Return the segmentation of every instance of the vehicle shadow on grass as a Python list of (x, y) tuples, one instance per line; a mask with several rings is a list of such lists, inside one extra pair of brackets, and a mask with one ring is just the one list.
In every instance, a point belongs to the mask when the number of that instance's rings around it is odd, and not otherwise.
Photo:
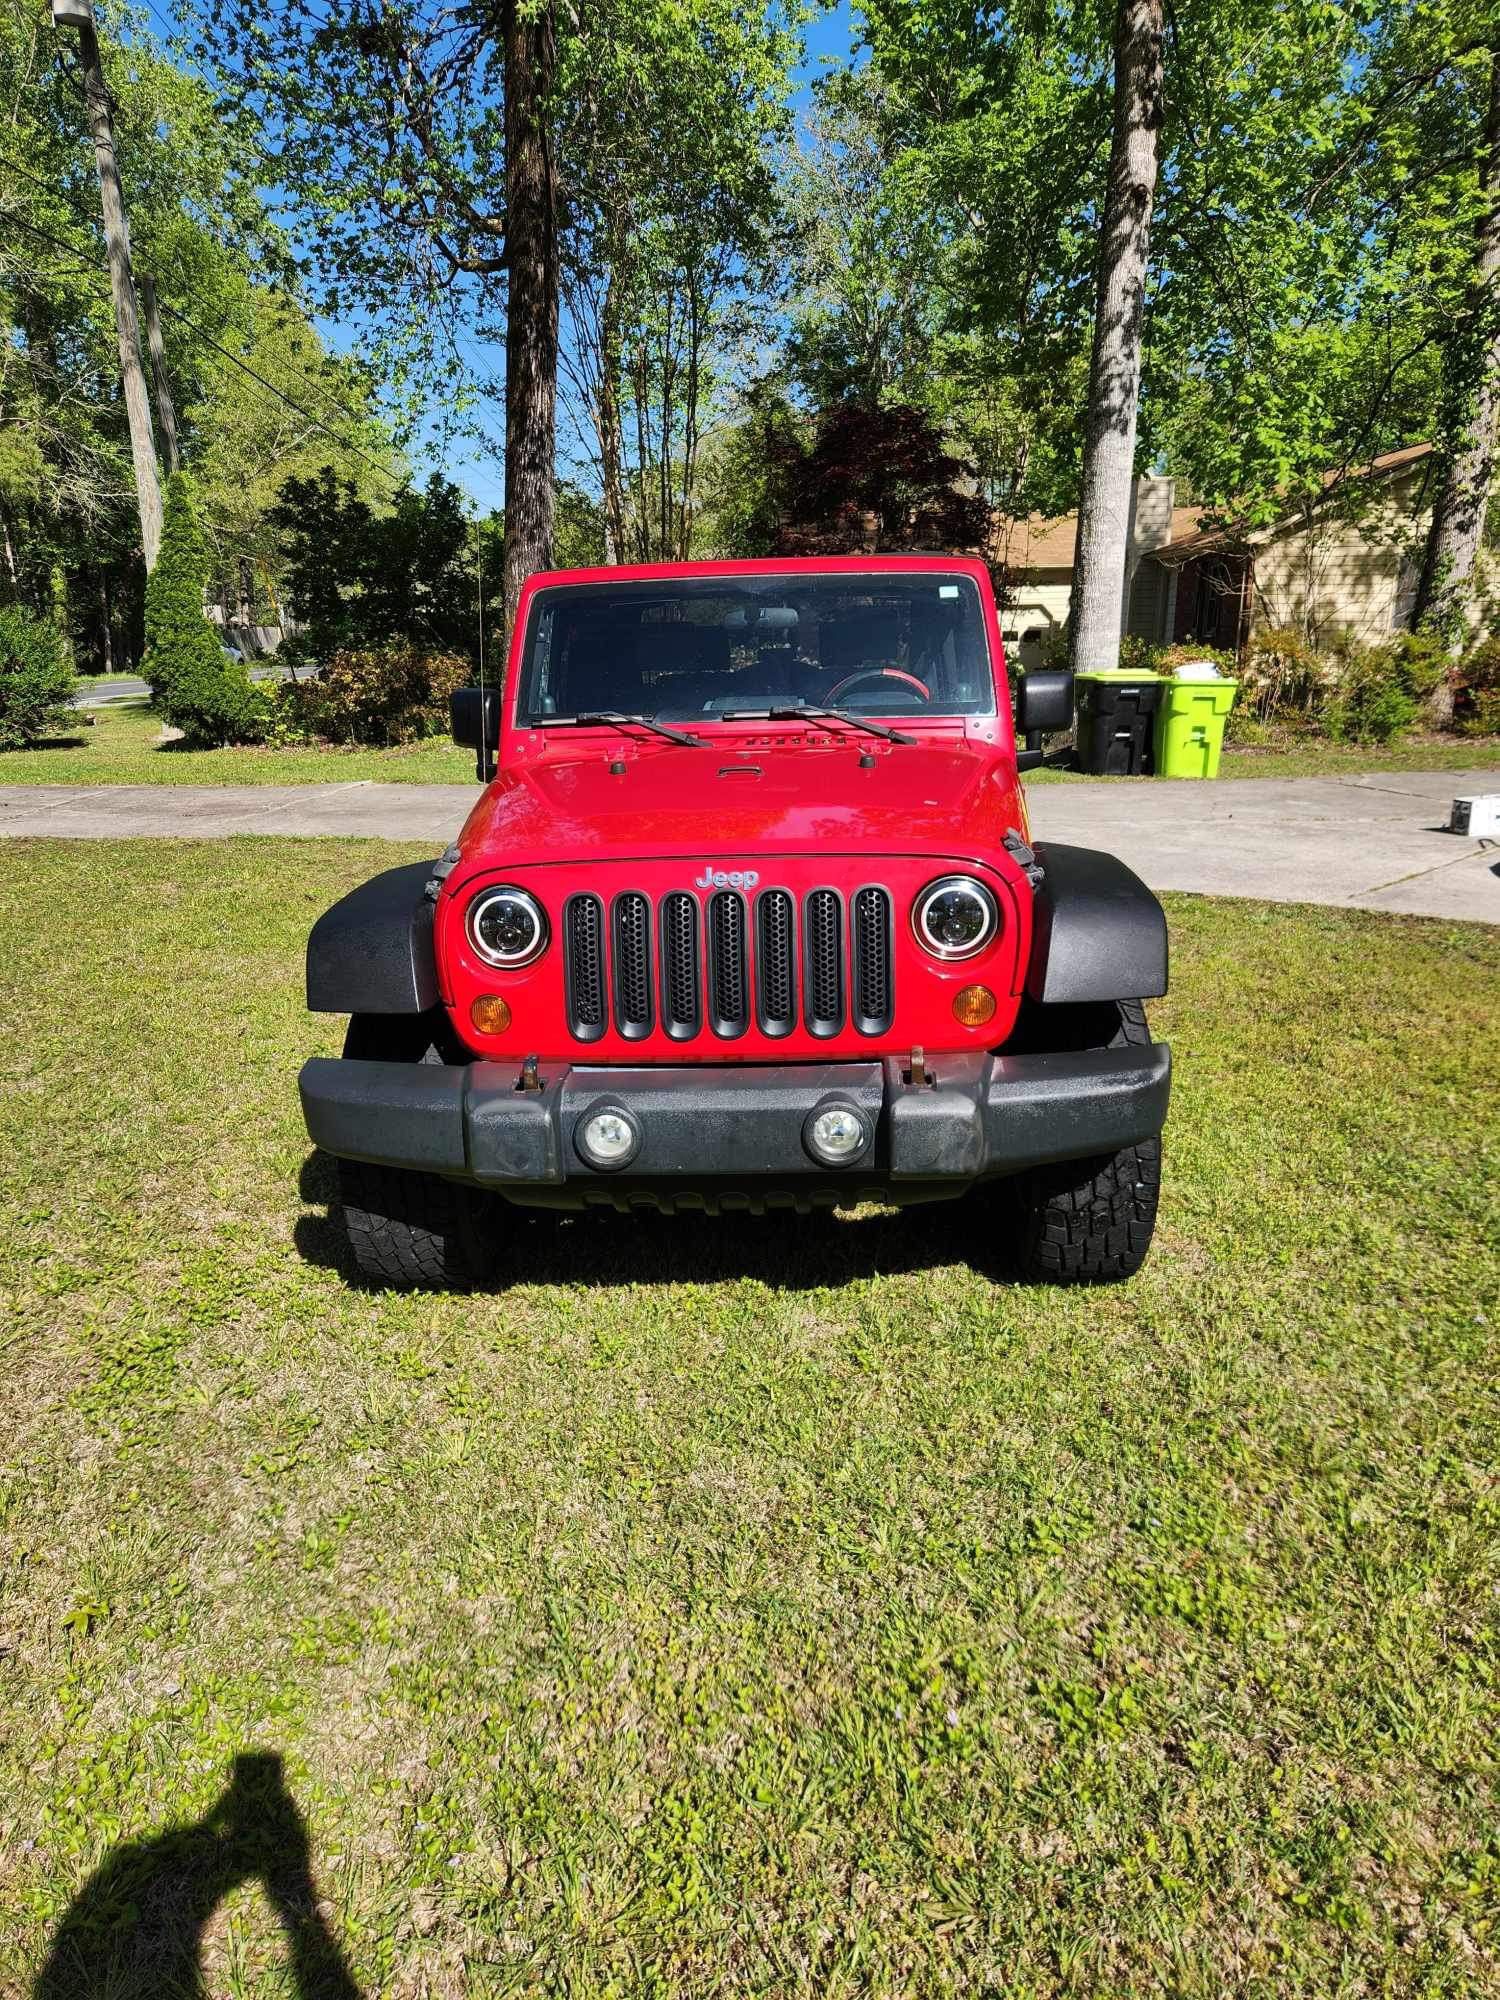
[(317, 1906), (306, 1825), (285, 1784), (281, 1757), (260, 1751), (235, 1757), (229, 1785), (204, 1819), (114, 1847), (67, 1910), (32, 1990), (32, 2000), (201, 2000), (207, 1993), (199, 1965), (203, 1933), (223, 1897), (249, 1879), (261, 1882), (285, 1933), (291, 1982), (297, 2000), (360, 2000), (359, 1989)]
[[(780, 1291), (836, 1287), (865, 1278), (919, 1272), (958, 1261), (1002, 1283), (1013, 1276), (1001, 1192), (981, 1191), (977, 1196), (855, 1215), (818, 1212), (806, 1217), (780, 1210), (762, 1218), (744, 1214), (659, 1216), (648, 1211), (623, 1215), (605, 1208), (575, 1215), (500, 1206), (500, 1225), (508, 1232), (500, 1273), (487, 1290), (526, 1284), (579, 1284), (611, 1288), (629, 1282), (698, 1283), (753, 1279)], [(338, 1214), (337, 1164), (328, 1156), (314, 1150), (303, 1161), (299, 1189), (304, 1202), (325, 1212), (300, 1216), (294, 1230), (294, 1245), (307, 1263), (336, 1271), (354, 1289), (384, 1290), (363, 1278), (354, 1266)]]

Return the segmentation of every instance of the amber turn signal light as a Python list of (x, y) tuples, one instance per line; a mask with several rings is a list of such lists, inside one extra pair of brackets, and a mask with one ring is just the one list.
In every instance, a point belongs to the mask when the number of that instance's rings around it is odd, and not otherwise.
[(958, 1022), (965, 1027), (982, 1027), (994, 1018), (997, 1004), (994, 994), (985, 985), (975, 984), (960, 989), (953, 1002), (953, 1012)]
[(503, 997), (493, 994), (482, 994), (471, 1005), (471, 1019), (475, 1028), (481, 1033), (491, 1035), (504, 1033), (511, 1025), (512, 1018), (510, 1006)]

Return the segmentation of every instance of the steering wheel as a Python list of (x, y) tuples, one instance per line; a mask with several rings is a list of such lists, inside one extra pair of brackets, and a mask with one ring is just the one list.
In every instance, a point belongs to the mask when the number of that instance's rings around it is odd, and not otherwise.
[(835, 702), (848, 691), (867, 681), (893, 680), (916, 692), (924, 703), (930, 703), (932, 699), (931, 688), (910, 672), (887, 666), (855, 670), (829, 689), (825, 699), (830, 703)]

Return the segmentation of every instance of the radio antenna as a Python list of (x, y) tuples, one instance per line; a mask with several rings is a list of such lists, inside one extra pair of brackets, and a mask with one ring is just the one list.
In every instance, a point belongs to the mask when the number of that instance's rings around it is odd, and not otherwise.
[(480, 705), (480, 739), (478, 763), (479, 774), (482, 782), (488, 783), (493, 776), (488, 738), (488, 707), (485, 689), (484, 588), (481, 522), (476, 518), (475, 539), (478, 627), (478, 681), (481, 698)]

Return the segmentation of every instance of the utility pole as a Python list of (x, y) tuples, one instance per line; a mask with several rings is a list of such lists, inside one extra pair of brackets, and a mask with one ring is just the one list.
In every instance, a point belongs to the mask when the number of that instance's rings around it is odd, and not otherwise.
[(140, 293), (146, 321), (147, 345), (151, 365), (168, 474), (174, 474), (181, 468), (174, 406), (166, 369), (164, 348), (153, 279), (142, 275), (140, 282)]
[(116, 161), (110, 107), (90, 0), (51, 0), (54, 26), (76, 28), (99, 181), (123, 387), (130, 434), (144, 556), (148, 574), (155, 566), (162, 532), (162, 508), (150, 407), (142, 361), (139, 325), (131, 273), (128, 229)]

